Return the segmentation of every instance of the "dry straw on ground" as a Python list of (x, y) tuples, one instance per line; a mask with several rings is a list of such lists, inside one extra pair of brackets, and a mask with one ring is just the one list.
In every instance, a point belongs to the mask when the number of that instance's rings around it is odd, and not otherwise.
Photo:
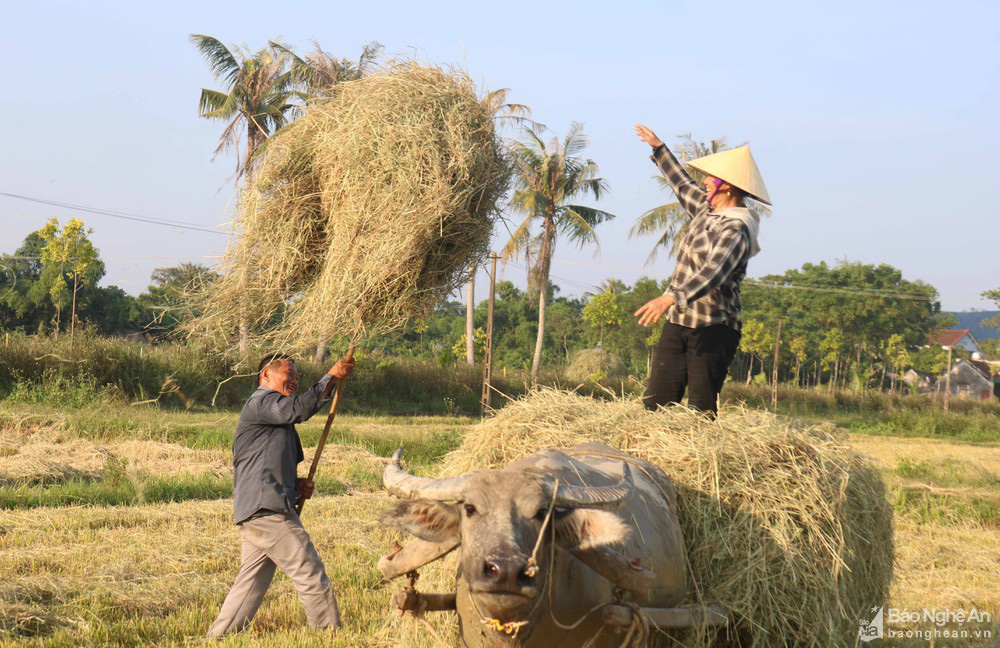
[(423, 316), (464, 280), (469, 268), (485, 257), (501, 197), (506, 189), (510, 171), (494, 129), (494, 115), (488, 102), (480, 101), (466, 73), (411, 63), (393, 65), (365, 79), (340, 84), (332, 98), (308, 105), (305, 115), (270, 139), (257, 171), (242, 195), (237, 224), (238, 239), (225, 256), (222, 278), (203, 295), (205, 314), (193, 328), (230, 338), (241, 323), (246, 323), (255, 342), (291, 350), (339, 335), (354, 337), (395, 328), (412, 318)]
[[(791, 422), (764, 412), (739, 408), (725, 409), (716, 423), (681, 407), (654, 413), (646, 411), (637, 400), (601, 401), (555, 390), (541, 390), (500, 410), (496, 416), (471, 429), (462, 446), (446, 457), (443, 473), (453, 475), (487, 467), (499, 467), (542, 448), (570, 446), (595, 439), (657, 463), (674, 481), (691, 570), (690, 603), (718, 604), (730, 611), (746, 646), (760, 647), (792, 644), (805, 647), (847, 646), (856, 643), (858, 622), (871, 607), (885, 604), (893, 569), (892, 513), (880, 475), (856, 452), (822, 429), (796, 427)], [(710, 646), (712, 637), (697, 630), (683, 640), (686, 646)]]

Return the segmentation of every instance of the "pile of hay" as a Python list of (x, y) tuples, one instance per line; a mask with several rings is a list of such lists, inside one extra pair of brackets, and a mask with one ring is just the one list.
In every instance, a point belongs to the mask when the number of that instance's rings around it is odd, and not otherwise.
[[(689, 603), (720, 605), (731, 612), (745, 646), (757, 647), (787, 645), (821, 648), (856, 644), (859, 620), (886, 600), (893, 569), (892, 513), (880, 474), (856, 452), (819, 427), (803, 428), (766, 412), (737, 408), (725, 409), (716, 423), (680, 406), (656, 413), (645, 410), (637, 400), (601, 401), (557, 390), (541, 390), (510, 404), (471, 430), (461, 446), (445, 458), (444, 474), (455, 475), (486, 467), (499, 467), (545, 447), (563, 448), (596, 439), (656, 463), (674, 480), (690, 565)], [(714, 633), (700, 628), (684, 639), (684, 646), (710, 646)]]
[(241, 197), (237, 223), (238, 239), (225, 256), (221, 278), (202, 297), (201, 311), (207, 313), (192, 324), (193, 330), (230, 337), (243, 325), (258, 344), (289, 349), (300, 348), (337, 335), (358, 336), (394, 329), (412, 318), (425, 316), (450, 292), (465, 281), (467, 272), (486, 257), (499, 202), (509, 182), (509, 167), (494, 129), (492, 106), (479, 99), (467, 74), (413, 63), (392, 65), (364, 79), (339, 84), (332, 98), (308, 105), (304, 116), (269, 139), (259, 166)]
[(601, 347), (596, 347), (576, 352), (563, 372), (565, 379), (573, 383), (578, 383), (598, 382), (609, 377), (621, 376), (624, 372), (624, 365), (621, 360)]

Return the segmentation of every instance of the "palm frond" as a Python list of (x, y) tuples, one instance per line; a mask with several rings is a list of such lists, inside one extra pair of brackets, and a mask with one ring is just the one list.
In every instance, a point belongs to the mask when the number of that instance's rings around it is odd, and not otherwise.
[(199, 116), (212, 119), (227, 119), (232, 117), (237, 111), (237, 107), (232, 93), (227, 94), (222, 92), (203, 88), (201, 94), (199, 101)]
[(361, 77), (367, 75), (375, 64), (379, 56), (381, 56), (384, 46), (377, 41), (371, 41), (364, 46), (358, 60), (357, 66), (358, 76)]
[(205, 59), (215, 77), (226, 82), (230, 86), (235, 82), (239, 74), (241, 67), (237, 58), (230, 49), (214, 37), (200, 34), (190, 34), (189, 39), (196, 47)]
[(679, 202), (673, 202), (653, 208), (645, 212), (638, 218), (629, 231), (629, 238), (633, 239), (638, 237), (658, 233), (665, 229), (676, 230), (678, 226), (683, 224), (687, 217)]
[(593, 225), (581, 211), (586, 212), (588, 208), (582, 208), (578, 206), (565, 206), (560, 211), (560, 217), (557, 221), (557, 227), (560, 232), (580, 248), (589, 243), (595, 246), (595, 256), (599, 255), (600, 247)]
[(526, 250), (531, 238), (531, 231), (532, 217), (530, 216), (523, 220), (519, 226), (515, 229), (510, 238), (501, 251), (501, 257), (505, 262), (512, 258), (515, 258), (522, 250)]
[(570, 158), (583, 150), (588, 145), (588, 140), (583, 131), (583, 124), (579, 122), (572, 122), (569, 130), (564, 139), (562, 147), (562, 155), (566, 158)]

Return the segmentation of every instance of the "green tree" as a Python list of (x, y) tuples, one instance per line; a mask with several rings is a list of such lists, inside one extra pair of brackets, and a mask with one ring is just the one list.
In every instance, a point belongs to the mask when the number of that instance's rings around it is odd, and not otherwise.
[[(286, 125), (299, 109), (299, 101), (307, 97), (296, 88), (296, 77), (290, 69), (288, 55), (270, 46), (251, 54), (238, 47), (228, 48), (217, 39), (208, 35), (192, 34), (190, 40), (204, 57), (216, 79), (224, 84), (224, 90), (202, 89), (199, 104), (199, 116), (209, 119), (226, 121), (226, 125), (220, 137), (215, 156), (229, 149), (236, 149), (236, 178), (244, 177), (249, 183), (253, 174), (253, 165), (258, 152), (272, 133)], [(241, 318), (239, 333), (241, 355), (245, 357), (249, 348), (249, 333), (247, 323)], [(239, 146), (241, 135), (244, 130), (246, 135), (245, 149), (240, 155)]]
[(746, 385), (750, 384), (753, 374), (754, 358), (758, 360), (762, 372), (764, 367), (763, 358), (774, 347), (774, 339), (769, 328), (763, 322), (753, 319), (744, 318), (742, 325), (742, 333), (739, 348), (749, 355), (749, 364), (746, 379)]
[[(483, 328), (479, 327), (475, 329), (473, 338), (474, 360), (481, 362), (485, 359), (486, 336), (486, 332)], [(466, 337), (463, 333), (451, 347), (451, 352), (455, 358), (465, 357), (466, 348)]]
[[(535, 383), (542, 358), (546, 308), (550, 269), (557, 236), (561, 234), (580, 246), (598, 243), (594, 226), (615, 217), (609, 213), (595, 208), (569, 203), (577, 197), (591, 194), (597, 200), (609, 189), (606, 181), (598, 176), (598, 167), (593, 160), (577, 157), (587, 144), (580, 124), (574, 123), (561, 142), (555, 137), (547, 144), (531, 131), (526, 131), (528, 142), (515, 142), (512, 148), (515, 190), (511, 203), (512, 209), (526, 217), (513, 233), (502, 254), (505, 260), (527, 251), (535, 242), (538, 252), (532, 270), (539, 286), (538, 320), (531, 378)], [(538, 221), (541, 232), (533, 235), (532, 228)]]
[[(79, 290), (82, 286), (95, 284), (104, 275), (104, 266), (87, 235), (93, 231), (86, 228), (83, 222), (75, 218), (71, 218), (60, 232), (58, 220), (53, 217), (37, 234), (46, 243), (42, 250), (42, 274), (49, 288), (49, 295), (56, 310), (56, 335), (57, 339), (60, 326), (60, 314), (67, 301), (71, 301), (71, 320), (70, 324), (71, 338), (75, 336), (77, 317), (77, 303)], [(73, 282), (70, 290), (69, 279)]]
[(982, 353), (987, 359), (995, 361), (1000, 359), (1000, 338), (980, 340), (979, 343)]
[[(884, 366), (886, 349), (890, 335), (899, 334), (908, 350), (925, 344), (930, 330), (941, 327), (941, 314), (936, 291), (924, 282), (908, 280), (893, 266), (843, 262), (834, 265), (808, 263), (797, 269), (744, 282), (742, 293), (745, 317), (759, 319), (774, 329), (778, 316), (785, 316), (783, 338), (805, 337), (808, 343), (817, 372), (829, 370), (829, 378), (855, 375), (861, 385), (876, 368)], [(841, 336), (840, 349), (832, 358), (823, 359), (824, 352), (817, 352), (830, 330), (837, 330)]]
[(823, 367), (831, 371), (831, 378), (829, 384), (830, 391), (834, 390), (836, 386), (841, 366), (841, 357), (845, 349), (844, 336), (840, 328), (834, 328), (828, 330), (824, 335), (820, 343), (819, 348), (821, 355), (821, 360)]
[(146, 291), (137, 298), (137, 306), (145, 311), (147, 318), (142, 324), (149, 331), (161, 337), (174, 337), (180, 326), (197, 315), (188, 296), (203, 289), (218, 278), (218, 274), (202, 264), (184, 262), (177, 266), (154, 269), (151, 275), (151, 282)]
[(806, 337), (802, 335), (789, 337), (787, 349), (795, 359), (796, 364), (795, 369), (795, 384), (800, 386), (800, 373), (803, 362), (808, 357), (809, 341)]
[(54, 317), (47, 291), (40, 284), (42, 271), (41, 256), (45, 243), (37, 232), (31, 232), (25, 239), (13, 255), (4, 255), (0, 261), (0, 319), (5, 329), (20, 329), (33, 333)]
[(598, 344), (603, 346), (605, 330), (610, 327), (618, 327), (622, 325), (626, 316), (622, 295), (614, 287), (610, 287), (592, 297), (583, 308), (583, 319), (591, 334), (596, 336)]
[[(947, 360), (948, 354), (942, 347), (935, 345), (929, 345), (913, 350), (911, 354), (911, 366), (916, 370), (931, 374), (938, 375), (944, 372), (947, 365)], [(957, 356), (960, 347), (956, 347), (954, 352)]]
[(890, 391), (895, 392), (898, 380), (901, 375), (912, 363), (912, 358), (910, 353), (906, 346), (904, 338), (901, 334), (894, 334), (889, 337), (886, 349), (886, 364), (890, 367), (892, 372), (890, 386)]

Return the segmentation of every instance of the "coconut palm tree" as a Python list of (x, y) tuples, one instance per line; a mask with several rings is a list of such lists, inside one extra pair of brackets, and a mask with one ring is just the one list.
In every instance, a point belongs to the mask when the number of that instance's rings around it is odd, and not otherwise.
[[(303, 99), (302, 95), (295, 87), (295, 78), (289, 68), (287, 56), (270, 48), (264, 48), (252, 55), (240, 48), (230, 49), (214, 37), (192, 33), (190, 40), (202, 54), (216, 78), (224, 83), (224, 90), (202, 89), (199, 104), (199, 116), (227, 122), (215, 151), (216, 156), (230, 149), (235, 149), (237, 161), (235, 177), (238, 181), (242, 176), (249, 184), (256, 155), (268, 136), (286, 124), (298, 109), (295, 99)], [(245, 321), (239, 324), (240, 353), (245, 359), (249, 350), (249, 331)], [(241, 155), (238, 146), (244, 129), (246, 134), (245, 148)]]
[[(613, 214), (595, 208), (569, 203), (575, 198), (590, 193), (597, 200), (608, 190), (608, 182), (597, 176), (598, 168), (594, 160), (577, 157), (587, 144), (581, 124), (573, 123), (562, 141), (555, 138), (546, 143), (534, 132), (527, 130), (527, 142), (513, 142), (512, 151), (515, 190), (511, 202), (512, 210), (526, 216), (503, 249), (502, 256), (506, 260), (536, 248), (532, 270), (539, 287), (539, 308), (537, 337), (531, 373), (532, 382), (536, 382), (543, 348), (546, 306), (550, 268), (557, 236), (561, 234), (581, 247), (586, 244), (599, 244), (593, 227), (613, 218)], [(532, 232), (537, 221), (540, 230), (536, 235)]]
[(322, 49), (318, 41), (312, 40), (313, 51), (302, 57), (296, 54), (290, 46), (277, 41), (269, 42), (272, 49), (287, 56), (290, 60), (291, 70), (296, 83), (300, 85), (300, 89), (310, 98), (327, 97), (339, 83), (363, 78), (371, 71), (382, 51), (383, 47), (380, 43), (374, 41), (366, 44), (356, 62), (345, 58), (338, 58)]
[[(236, 179), (251, 174), (253, 159), (266, 138), (293, 118), (299, 107), (297, 100), (305, 97), (296, 87), (296, 79), (290, 68), (287, 55), (271, 47), (262, 49), (252, 55), (238, 46), (230, 49), (214, 37), (192, 33), (190, 40), (204, 57), (216, 78), (224, 84), (223, 90), (202, 89), (199, 104), (199, 115), (205, 118), (227, 121), (214, 155), (235, 148), (237, 155)], [(246, 138), (243, 153), (239, 151), (241, 135), (245, 131)]]

